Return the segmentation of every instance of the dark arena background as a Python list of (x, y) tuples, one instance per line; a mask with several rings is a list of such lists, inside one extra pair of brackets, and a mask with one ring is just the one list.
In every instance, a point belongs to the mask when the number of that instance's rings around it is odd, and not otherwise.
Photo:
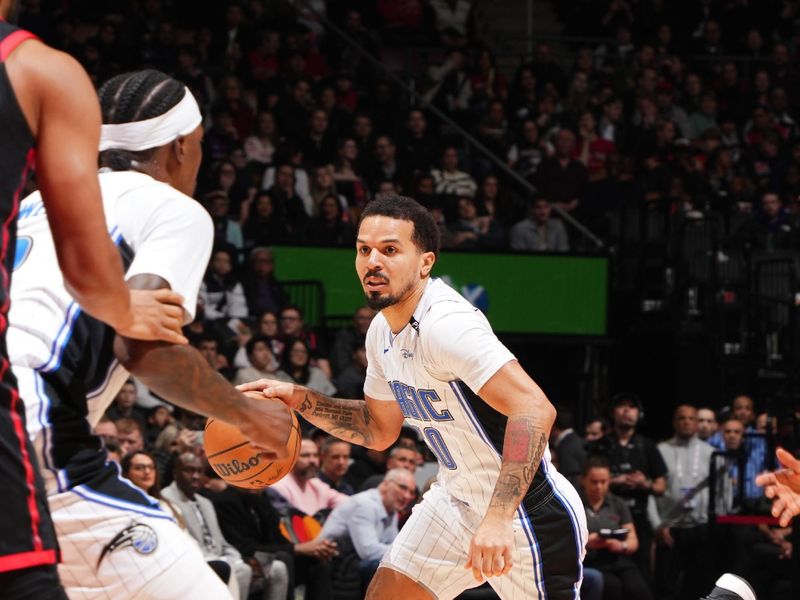
[[(709, 409), (720, 430), (735, 416), (743, 433), (699, 432), (714, 448), (711, 460), (691, 485), (673, 483), (686, 473), (666, 472), (666, 493), (645, 490), (629, 500), (643, 550), (625, 559), (644, 581), (647, 592), (581, 597), (692, 600), (689, 582), (731, 571), (749, 579), (761, 600), (800, 598), (800, 572), (792, 529), (779, 529), (753, 476), (775, 466), (774, 448), (798, 449), (800, 289), (800, 2), (785, 0), (264, 0), (204, 2), (186, 0), (20, 1), (17, 24), (78, 59), (97, 86), (116, 74), (144, 68), (159, 69), (183, 82), (194, 94), (204, 115), (203, 159), (195, 197), (213, 217), (216, 239), (196, 321), (186, 328), (187, 336), (227, 378), (281, 370), (295, 381), (350, 398), (363, 396), (364, 358), (359, 351), (371, 316), (353, 268), (356, 231), (361, 210), (380, 193), (409, 195), (430, 210), (440, 227), (443, 249), (434, 271), (486, 314), (494, 329), (561, 412), (550, 444), (556, 463), (581, 488), (582, 465), (569, 469), (559, 450), (565, 430), (584, 436), (586, 426), (614, 435), (621, 407), (635, 410), (637, 433), (656, 444), (679, 434), (672, 418), (679, 404)], [(139, 385), (134, 409), (122, 402), (108, 409), (111, 420), (132, 416), (143, 422), (145, 444), (152, 448), (164, 427), (198, 429), (189, 415), (173, 414), (167, 424), (145, 418), (159, 402)], [(348, 588), (346, 567), (333, 565), (332, 598), (360, 598), (358, 586)], [(270, 363), (257, 368), (247, 356), (258, 336), (269, 341)], [(586, 566), (618, 573), (625, 565), (592, 549)], [(701, 555), (681, 547), (681, 531), (691, 531)], [(420, 446), (424, 461), (416, 475), (434, 473), (433, 456)], [(269, 582), (255, 577), (249, 597), (261, 598)], [(602, 440), (581, 447), (581, 458), (603, 451)], [(612, 476), (630, 470), (610, 452)], [(486, 586), (463, 596), (494, 598)], [(697, 413), (692, 409), (688, 437), (697, 435)], [(164, 465), (170, 464), (170, 449), (157, 448)], [(658, 446), (669, 468), (671, 448)], [(353, 461), (368, 460), (353, 447)], [(615, 478), (610, 490), (626, 492)]]

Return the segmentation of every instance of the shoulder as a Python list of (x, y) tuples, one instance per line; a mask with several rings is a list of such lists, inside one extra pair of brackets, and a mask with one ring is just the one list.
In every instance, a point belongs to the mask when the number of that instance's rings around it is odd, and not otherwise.
[(388, 326), (387, 322), (384, 316), (381, 312), (378, 312), (372, 320), (368, 329), (366, 336), (367, 341), (373, 341), (383, 333)]
[(698, 439), (697, 438), (696, 443), (700, 448), (702, 454), (710, 456), (716, 449), (712, 445), (705, 441)]
[(336, 492), (329, 484), (315, 477), (309, 480), (308, 485), (312, 488), (319, 492), (323, 493), (327, 493)]
[(79, 77), (88, 81), (88, 77), (84, 69), (76, 59), (67, 53), (56, 49), (49, 46), (38, 39), (34, 38), (24, 42), (8, 57), (8, 65), (19, 65), (24, 71), (26, 80), (35, 86), (42, 86), (41, 91), (45, 94), (55, 98), (57, 90), (68, 87), (71, 77)]
[(511, 235), (521, 233), (531, 228), (529, 219), (524, 219), (512, 225), (511, 231)]
[(92, 84), (86, 72), (77, 60), (68, 54), (50, 47), (36, 38), (24, 42), (9, 56), (6, 62), (9, 79), (13, 84), (17, 98), (35, 133), (39, 134), (38, 125), (42, 124), (41, 113), (46, 110), (50, 116), (76, 117), (80, 115), (84, 124), (89, 116), (99, 119), (100, 115), (99, 104)]
[(104, 197), (108, 196), (119, 200), (119, 208), (143, 215), (149, 215), (148, 221), (155, 225), (162, 222), (172, 221), (184, 228), (193, 229), (200, 227), (211, 230), (213, 226), (211, 218), (207, 211), (194, 199), (165, 183), (156, 180), (146, 174), (130, 171), (101, 173), (99, 177)]
[(173, 483), (166, 487), (161, 490), (161, 494), (169, 500), (173, 502), (180, 503), (185, 502), (182, 494), (175, 483), (174, 481)]

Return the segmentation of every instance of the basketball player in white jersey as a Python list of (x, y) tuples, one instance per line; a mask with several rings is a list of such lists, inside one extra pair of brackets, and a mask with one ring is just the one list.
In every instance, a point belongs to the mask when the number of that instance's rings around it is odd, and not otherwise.
[[(212, 369), (194, 347), (155, 342), (136, 342), (120, 337), (109, 327), (85, 313), (64, 287), (41, 195), (36, 192), (21, 202), (9, 329), (10, 358), (26, 408), (28, 430), (38, 457), (62, 556), (59, 575), (70, 599), (116, 599), (231, 598), (227, 588), (206, 564), (197, 546), (158, 505), (157, 501), (120, 477), (118, 465), (106, 461), (105, 448), (91, 431), (132, 371), (158, 395), (189, 409), (237, 424), (252, 440), (267, 449), (282, 449), (288, 439), (289, 417), (283, 408), (269, 409), (270, 404), (246, 398)], [(193, 319), (199, 287), (211, 252), (213, 229), (209, 215), (191, 198), (201, 158), (202, 117), (193, 95), (179, 82), (157, 71), (148, 70), (114, 77), (99, 90), (103, 117), (100, 162), (104, 167), (99, 176), (107, 228), (122, 258), (127, 284), (132, 289), (171, 289), (183, 296), (184, 323)]]
[(358, 231), (356, 269), (371, 308), (382, 311), (373, 321), (366, 338), (368, 361), (364, 401), (330, 398), (301, 386), (262, 380), (241, 386), (246, 389), (263, 389), (265, 395), (279, 397), (315, 425), (350, 442), (377, 449), (387, 448), (397, 437), (403, 423), (416, 428), (440, 463), (437, 480), (421, 501), (384, 558), (368, 590), (367, 599), (449, 599), (487, 579), (503, 600), (537, 598), (554, 600), (579, 599), (586, 532), (585, 513), (576, 491), (550, 464), (547, 442), (556, 412), (542, 391), (495, 336), (486, 318), (454, 290), (430, 276), (439, 251), (439, 231), (428, 211), (409, 197), (382, 196), (365, 207)]

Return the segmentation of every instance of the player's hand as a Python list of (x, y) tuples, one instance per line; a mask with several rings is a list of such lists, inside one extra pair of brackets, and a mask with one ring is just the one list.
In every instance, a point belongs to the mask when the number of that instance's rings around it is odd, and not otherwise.
[(242, 392), (251, 391), (262, 392), (265, 397), (270, 398), (276, 398), (280, 400), (290, 408), (295, 409), (302, 402), (303, 394), (296, 393), (297, 390), (295, 384), (263, 378), (236, 386), (236, 389)]
[(510, 519), (487, 516), (478, 528), (471, 541), (469, 555), (464, 569), (471, 569), (477, 582), (482, 582), (488, 577), (504, 575), (513, 567), (511, 552), (514, 542), (514, 536), (512, 523)]
[(168, 289), (156, 290), (130, 290), (131, 305), (129, 313), (122, 322), (113, 324), (116, 331), (121, 335), (128, 338), (151, 341), (162, 341), (178, 344), (187, 344), (189, 340), (181, 333), (184, 313), (182, 305), (183, 299), (180, 295)]
[(239, 405), (238, 418), (234, 423), (239, 429), (242, 434), (250, 440), (251, 447), (259, 451), (267, 460), (281, 459), (287, 457), (289, 452), (286, 446), (292, 425), (292, 418), (291, 413), (278, 403), (264, 401), (270, 396), (262, 396), (259, 391), (250, 391), (244, 394), (243, 402)]
[(780, 463), (784, 468), (779, 470), (758, 475), (755, 480), (756, 484), (764, 487), (766, 496), (773, 500), (771, 512), (774, 517), (778, 518), (782, 527), (787, 527), (794, 516), (800, 514), (800, 462), (784, 449), (780, 448), (775, 452)]

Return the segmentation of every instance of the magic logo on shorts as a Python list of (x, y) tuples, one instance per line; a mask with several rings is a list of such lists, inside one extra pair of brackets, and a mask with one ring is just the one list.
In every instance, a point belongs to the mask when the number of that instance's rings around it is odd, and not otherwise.
[(452, 421), (453, 418), (449, 410), (445, 409), (440, 411), (433, 404), (442, 401), (434, 389), (418, 389), (396, 380), (388, 382), (405, 418), (429, 422)]
[(115, 536), (103, 549), (97, 563), (98, 569), (104, 557), (109, 554), (121, 548), (131, 547), (138, 553), (142, 555), (148, 555), (154, 553), (158, 546), (158, 537), (155, 531), (150, 526), (143, 523), (133, 523), (115, 535)]

